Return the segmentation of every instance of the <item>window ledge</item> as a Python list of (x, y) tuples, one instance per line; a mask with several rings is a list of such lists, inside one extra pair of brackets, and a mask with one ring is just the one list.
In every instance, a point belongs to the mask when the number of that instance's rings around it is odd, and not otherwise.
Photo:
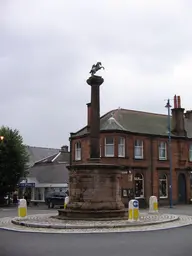
[(164, 197), (159, 197), (159, 199), (168, 199), (168, 196)]
[(157, 160), (162, 161), (168, 161), (168, 159), (166, 158), (160, 158)]
[(145, 199), (145, 197), (135, 197), (135, 199)]
[(135, 158), (134, 156), (134, 160), (140, 161), (147, 160), (144, 158)]
[(106, 159), (112, 159), (110, 158), (117, 159), (129, 159), (129, 157), (125, 156), (126, 157), (113, 156), (114, 157), (110, 156), (102, 156), (99, 158)]

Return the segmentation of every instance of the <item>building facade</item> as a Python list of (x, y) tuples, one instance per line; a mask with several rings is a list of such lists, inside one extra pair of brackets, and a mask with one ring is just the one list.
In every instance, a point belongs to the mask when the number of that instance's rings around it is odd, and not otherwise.
[[(192, 199), (192, 193), (190, 181), (192, 177), (191, 175), (192, 167), (192, 111), (183, 112), (185, 110), (181, 107), (180, 98), (175, 96), (174, 105), (171, 118), (171, 153), (169, 157), (168, 150), (168, 117), (165, 115), (122, 109), (112, 110), (100, 118), (100, 159), (101, 163), (117, 164), (122, 171), (121, 184), (121, 190), (122, 200), (126, 206), (130, 198), (137, 198), (144, 207), (148, 201), (150, 196), (154, 195), (158, 197), (160, 205), (164, 205), (169, 204), (170, 168), (170, 156), (172, 161), (172, 193), (173, 203), (190, 203)], [(89, 135), (91, 106), (90, 102), (87, 106), (87, 114), (88, 118), (86, 127), (75, 133), (71, 133), (70, 140), (70, 164), (88, 163), (90, 156), (90, 142)]]
[(26, 178), (21, 181), (19, 185), (21, 189), (20, 190), (20, 196), (21, 198), (25, 192), (28, 196), (31, 202), (36, 203), (44, 203), (46, 197), (50, 192), (54, 192), (65, 191), (68, 187), (68, 170), (66, 166), (70, 163), (69, 162), (70, 154), (68, 150), (68, 146), (62, 146), (60, 150), (56, 153), (35, 162), (28, 170), (28, 174)]

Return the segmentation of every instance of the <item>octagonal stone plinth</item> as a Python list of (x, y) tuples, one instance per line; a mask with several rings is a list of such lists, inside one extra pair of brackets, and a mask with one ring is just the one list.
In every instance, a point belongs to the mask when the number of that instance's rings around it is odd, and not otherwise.
[(101, 219), (108, 218), (124, 218), (126, 211), (123, 204), (121, 200), (121, 191), (120, 184), (121, 172), (118, 166), (96, 163), (88, 163), (86, 164), (70, 166), (69, 169), (69, 189), (70, 201), (68, 205), (66, 210), (62, 209), (58, 211), (59, 213), (59, 217), (65, 217), (71, 219), (90, 219), (97, 218)]

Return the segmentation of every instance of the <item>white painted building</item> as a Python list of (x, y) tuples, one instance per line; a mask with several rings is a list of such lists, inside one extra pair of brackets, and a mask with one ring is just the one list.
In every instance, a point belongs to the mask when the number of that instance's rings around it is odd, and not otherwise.
[(45, 202), (45, 198), (47, 194), (53, 191), (65, 191), (68, 187), (68, 170), (66, 167), (69, 161), (69, 154), (67, 146), (61, 148), (59, 153), (55, 154), (35, 163), (28, 171), (29, 173), (26, 179), (22, 180), (19, 185), (22, 190), (23, 195), (26, 191), (27, 192), (32, 202)]

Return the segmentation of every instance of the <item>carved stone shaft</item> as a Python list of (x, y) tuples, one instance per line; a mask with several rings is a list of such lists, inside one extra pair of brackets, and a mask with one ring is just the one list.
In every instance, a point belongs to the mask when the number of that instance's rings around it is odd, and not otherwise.
[(87, 82), (91, 87), (91, 112), (90, 131), (90, 159), (99, 159), (100, 157), (100, 86), (104, 81), (105, 80), (101, 77), (97, 76), (91, 76), (87, 81)]

